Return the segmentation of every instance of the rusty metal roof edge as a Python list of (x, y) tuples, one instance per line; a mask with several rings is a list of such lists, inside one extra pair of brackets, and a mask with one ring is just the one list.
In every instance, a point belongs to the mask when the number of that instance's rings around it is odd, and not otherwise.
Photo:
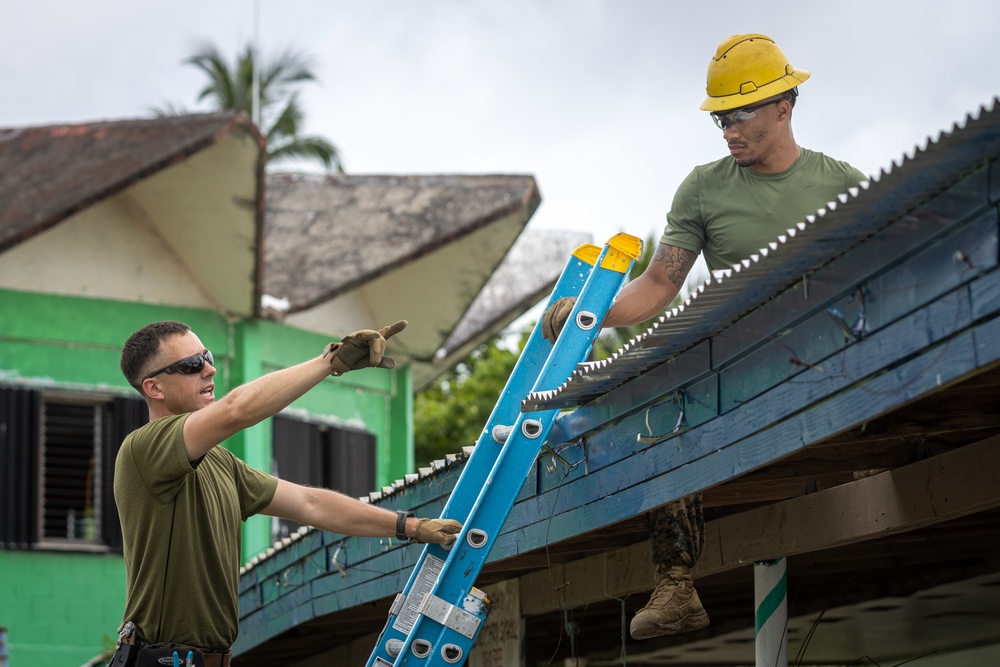
[[(647, 331), (635, 336), (604, 361), (580, 363), (563, 384), (551, 390), (530, 393), (522, 403), (522, 410), (529, 411), (576, 407), (608, 392), (717, 333), (779, 292), (828, 262), (977, 168), (984, 160), (1000, 154), (1000, 98), (995, 98), (951, 127), (926, 140), (869, 181), (863, 182), (794, 226), (747, 259), (699, 284), (683, 303), (661, 316)], [(851, 228), (853, 233), (828, 241), (831, 232)], [(656, 351), (637, 365), (626, 364), (650, 350)], [(809, 245), (824, 239), (824, 248), (809, 251)], [(927, 183), (916, 189), (921, 176)], [(931, 159), (925, 170), (921, 165)], [(960, 154), (947, 157), (964, 148)]]

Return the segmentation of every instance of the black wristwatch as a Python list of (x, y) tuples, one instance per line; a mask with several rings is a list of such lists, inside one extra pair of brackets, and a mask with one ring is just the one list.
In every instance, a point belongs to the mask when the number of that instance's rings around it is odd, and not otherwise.
[(410, 538), (405, 534), (405, 527), (407, 518), (414, 516), (414, 512), (401, 509), (397, 510), (396, 533), (396, 538), (402, 541), (409, 541)]

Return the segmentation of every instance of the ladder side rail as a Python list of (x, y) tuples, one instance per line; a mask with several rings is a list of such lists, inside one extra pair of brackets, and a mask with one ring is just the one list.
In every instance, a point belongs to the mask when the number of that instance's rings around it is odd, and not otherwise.
[[(493, 428), (512, 425), (520, 412), (520, 404), (534, 386), (550, 352), (551, 344), (542, 336), (540, 318), (532, 331), (482, 432), (440, 516), (465, 522), (476, 498), (502, 449), (503, 443), (494, 441)], [(412, 589), (425, 587), (427, 578), (439, 570), (449, 551), (440, 545), (429, 544), (424, 546), (403, 590), (390, 609), (387, 621), (366, 666), (373, 667), (392, 663), (394, 657), (388, 649), (389, 642), (400, 645), (408, 635), (406, 623), (397, 628), (396, 620), (401, 612), (413, 614), (417, 609), (404, 609)], [(602, 258), (605, 252), (601, 247), (585, 243), (572, 253), (554, 287), (546, 304), (546, 308), (561, 297), (579, 297), (595, 264)]]

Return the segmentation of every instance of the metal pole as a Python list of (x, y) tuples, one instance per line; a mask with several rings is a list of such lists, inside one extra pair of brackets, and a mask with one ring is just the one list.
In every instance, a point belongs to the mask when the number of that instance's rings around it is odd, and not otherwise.
[(252, 100), (251, 119), (255, 126), (260, 127), (260, 93), (259, 72), (262, 60), (262, 55), (260, 49), (260, 38), (259, 34), (260, 28), (260, 0), (255, 0), (254, 7), (253, 27), (254, 31), (252, 70), (252, 89), (251, 94)]
[(787, 602), (786, 559), (780, 558), (772, 561), (759, 561), (754, 564), (756, 667), (787, 667)]

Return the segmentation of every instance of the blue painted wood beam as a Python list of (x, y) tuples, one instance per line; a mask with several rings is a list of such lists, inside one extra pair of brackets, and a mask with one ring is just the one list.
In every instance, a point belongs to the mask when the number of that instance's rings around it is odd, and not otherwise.
[[(992, 318), (973, 325), (972, 315), (995, 316), (1000, 306), (1000, 272), (995, 271), (949, 294), (841, 353), (842, 371), (835, 379), (815, 370), (806, 371), (799, 386), (785, 385), (713, 421), (657, 445), (642, 448), (592, 474), (518, 503), (489, 560), (493, 561), (518, 554), (639, 514), (667, 501), (722, 481), (854, 426), (1000, 360), (1000, 319)], [(326, 559), (336, 544), (349, 554), (353, 543), (365, 542), (352, 538), (329, 544), (261, 581), (259, 586), (282, 590), (271, 602), (243, 618), (241, 641), (259, 643), (304, 620), (394, 595), (420, 553), (417, 547), (397, 547), (348, 568), (348, 577), (341, 577)], [(787, 417), (771, 424), (759, 415), (769, 412), (765, 403), (786, 404)], [(281, 585), (290, 566), (294, 582), (315, 573), (310, 583), (285, 591)], [(651, 477), (650, 470), (663, 472)]]

